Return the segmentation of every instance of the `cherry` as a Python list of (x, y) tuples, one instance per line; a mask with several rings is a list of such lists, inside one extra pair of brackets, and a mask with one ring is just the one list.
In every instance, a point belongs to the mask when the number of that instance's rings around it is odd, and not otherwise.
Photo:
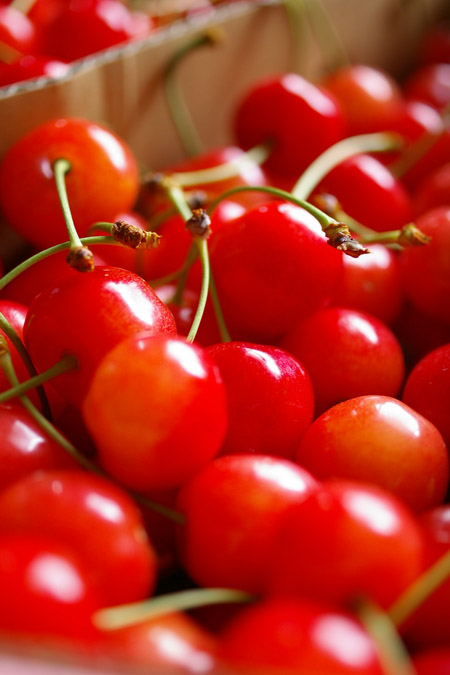
[[(198, 305), (199, 301), (199, 293), (189, 288), (184, 289), (179, 300), (178, 298), (176, 285), (168, 284), (154, 288), (157, 296), (167, 305), (174, 317), (178, 334), (182, 336), (187, 337), (191, 328)], [(213, 345), (220, 341), (221, 337), (213, 309), (208, 301), (200, 326), (195, 338), (195, 342), (200, 345), (205, 346)]]
[(141, 333), (123, 341), (105, 355), (94, 375), (82, 407), (85, 422), (97, 446), (101, 462), (107, 471), (124, 485), (140, 491), (163, 490), (179, 486), (206, 464), (218, 453), (226, 430), (226, 404), (224, 387), (214, 364), (199, 346), (188, 344), (184, 339), (165, 335), (154, 336), (150, 333)]
[(195, 581), (204, 586), (236, 588), (259, 593), (266, 587), (268, 570), (266, 564), (281, 524), (294, 504), (300, 503), (317, 490), (317, 484), (307, 471), (284, 459), (260, 455), (231, 455), (217, 459), (208, 465), (181, 488), (175, 506), (185, 515), (186, 523), (178, 528), (180, 558), (185, 568)]
[(29, 54), (23, 55), (16, 61), (8, 64), (0, 64), (0, 87), (6, 86), (14, 83), (19, 82), (40, 77), (52, 78), (58, 78), (62, 77), (68, 73), (70, 69), (69, 65), (61, 61), (54, 59)]
[(443, 109), (450, 101), (450, 64), (446, 63), (435, 63), (433, 64), (425, 65), (413, 72), (404, 84), (404, 88), (405, 96), (409, 98), (424, 101), (439, 109)]
[(100, 640), (100, 645), (111, 660), (111, 656), (120, 663), (144, 665), (153, 669), (162, 670), (180, 669), (192, 672), (206, 672), (213, 667), (216, 661), (215, 651), (216, 646), (214, 638), (210, 635), (188, 616), (180, 612), (173, 612), (154, 619), (111, 631)]
[(66, 177), (68, 196), (73, 216), (79, 236), (84, 236), (92, 223), (99, 221), (112, 221), (116, 214), (130, 209), (134, 204), (138, 191), (138, 166), (130, 150), (122, 140), (106, 128), (88, 120), (69, 118), (63, 118), (47, 122), (34, 129), (17, 141), (5, 154), (0, 166), (0, 206), (7, 221), (24, 237), (39, 247), (49, 246), (68, 239), (58, 196), (52, 165), (58, 159), (64, 158), (70, 162), (71, 168)]
[(70, 640), (93, 641), (97, 633), (91, 621), (92, 613), (100, 607), (100, 601), (89, 580), (89, 574), (84, 565), (78, 560), (76, 555), (60, 543), (46, 538), (39, 534), (2, 534), (0, 538), (0, 601), (3, 609), (0, 619), (0, 632), (12, 633), (48, 639), (62, 638)]
[(318, 191), (332, 194), (337, 198), (345, 212), (368, 227), (377, 231), (387, 231), (399, 229), (408, 222), (412, 220), (412, 204), (411, 199), (402, 183), (377, 159), (369, 155), (362, 154), (350, 158), (329, 172), (320, 185)]
[(321, 415), (306, 432), (300, 443), (296, 456), (298, 463), (320, 479), (338, 478), (363, 481), (377, 485), (393, 493), (416, 511), (422, 511), (437, 505), (444, 500), (449, 480), (448, 454), (442, 437), (433, 424), (402, 402), (385, 396), (364, 396), (340, 403)]
[(450, 325), (450, 304), (448, 300), (450, 293), (450, 261), (448, 257), (448, 252), (450, 244), (450, 206), (443, 206), (427, 212), (416, 219), (416, 225), (424, 233), (431, 238), (431, 242), (426, 246), (418, 248), (409, 248), (402, 251), (401, 257), (403, 281), (406, 295), (413, 305), (422, 313)]
[(395, 333), (401, 344), (409, 368), (413, 367), (417, 362), (431, 351), (442, 345), (450, 342), (450, 324), (446, 324), (440, 320), (432, 318), (428, 315), (420, 311), (408, 302), (405, 302), (401, 312), (393, 327)]
[(328, 147), (344, 137), (346, 130), (342, 112), (335, 98), (322, 88), (313, 84), (297, 74), (291, 73), (257, 82), (244, 96), (237, 107), (234, 123), (235, 133), (241, 147), (248, 149), (265, 142), (271, 145), (271, 153), (265, 164), (269, 171), (281, 176), (297, 178), (310, 163)]
[(443, 165), (434, 171), (419, 185), (414, 198), (414, 206), (417, 216), (440, 206), (450, 206), (450, 162)]
[(417, 653), (413, 657), (414, 672), (418, 675), (450, 675), (450, 648), (442, 648), (440, 649), (428, 650)]
[(3, 489), (21, 478), (38, 470), (70, 468), (74, 469), (79, 467), (74, 460), (54, 441), (47, 436), (21, 404), (14, 402), (0, 405), (0, 489)]
[(221, 452), (234, 454), (245, 453), (257, 453), (292, 458), (300, 439), (312, 421), (314, 408), (314, 396), (310, 378), (306, 370), (296, 359), (280, 348), (239, 342), (229, 342), (208, 347), (207, 352), (217, 365), (223, 379), (227, 392), (229, 424), (227, 434)]
[(408, 509), (391, 494), (375, 486), (336, 480), (328, 482), (307, 496), (301, 503), (294, 505), (286, 515), (278, 533), (277, 544), (271, 551), (271, 574), (269, 580), (270, 589), (277, 593), (310, 597), (330, 602), (348, 602), (362, 595), (367, 597), (383, 607), (389, 606), (410, 584), (418, 575), (422, 569), (423, 541), (421, 531)]
[(380, 675), (385, 672), (380, 661), (375, 644), (354, 616), (331, 605), (287, 598), (275, 598), (262, 601), (242, 611), (227, 627), (219, 640), (218, 653), (219, 659), (234, 672), (261, 673), (268, 675), (308, 673), (341, 675), (353, 673), (360, 675)]
[(402, 105), (402, 94), (399, 86), (390, 75), (386, 72), (368, 65), (358, 64), (340, 68), (322, 81), (322, 85), (337, 99), (345, 114), (349, 129), (349, 135), (354, 135), (371, 132), (390, 130), (395, 123), (401, 111)]
[(450, 399), (450, 343), (438, 348), (427, 354), (412, 370), (406, 382), (402, 397), (404, 402), (433, 423), (441, 432), (448, 447), (450, 448), (450, 421), (448, 413), (448, 403)]
[(146, 37), (153, 30), (153, 23), (147, 14), (139, 12), (130, 12), (126, 6), (117, 0), (71, 0), (71, 3), (61, 3), (58, 11), (52, 21), (48, 21), (44, 28), (43, 42), (45, 52), (64, 61), (74, 61), (110, 47), (129, 41)]
[(370, 244), (370, 255), (365, 255), (355, 258), (348, 256), (343, 256), (344, 270), (343, 278), (332, 304), (355, 309), (372, 315), (387, 324), (391, 324), (399, 315), (402, 307), (404, 294), (401, 282), (401, 274), (398, 256), (391, 250), (380, 244)]
[[(397, 395), (403, 382), (404, 370), (404, 359), (400, 345), (389, 328), (375, 317), (342, 307), (330, 307), (318, 311), (302, 321), (298, 322), (286, 334), (281, 344), (305, 366), (312, 380), (317, 411), (322, 412), (339, 401), (367, 394), (383, 394), (389, 396)], [(383, 363), (382, 370), (379, 363)]]
[(322, 306), (330, 300), (343, 271), (342, 254), (326, 244), (327, 240), (315, 218), (301, 208), (285, 203), (270, 202), (252, 209), (217, 232), (211, 244), (210, 251), (212, 269), (222, 307), (228, 327), (236, 339), (263, 342), (273, 341), (280, 337), (298, 320)]
[[(23, 342), (23, 329), (26, 317), (27, 309), (25, 306), (13, 301), (1, 299), (0, 302), (0, 311), (3, 316), (8, 322), (15, 332), (18, 338)], [(30, 374), (25, 364), (12, 341), (1, 329), (0, 334), (6, 338), (7, 344), (11, 355), (14, 368), (20, 381), (29, 379)], [(5, 374), (0, 369), (0, 392), (9, 389), (11, 385)], [(37, 403), (38, 399), (34, 393), (33, 400)]]
[(147, 539), (140, 514), (134, 503), (126, 493), (102, 477), (80, 471), (53, 470), (37, 472), (23, 478), (0, 493), (1, 532), (5, 534), (36, 534), (54, 539), (71, 551), (86, 565), (91, 583), (96, 587), (103, 604), (117, 604), (142, 600), (152, 591), (155, 581), (156, 563), (154, 551)]
[(57, 363), (64, 354), (71, 353), (78, 361), (78, 368), (52, 379), (52, 383), (65, 399), (75, 405), (79, 405), (85, 395), (94, 371), (106, 352), (127, 336), (145, 330), (155, 334), (162, 333), (174, 334), (176, 330), (174, 320), (170, 312), (139, 276), (122, 269), (110, 267), (100, 267), (88, 274), (75, 273), (66, 276), (53, 286), (48, 286), (31, 302), (24, 329), (25, 342), (38, 369), (42, 371)]
[(35, 52), (36, 42), (36, 30), (31, 20), (24, 14), (14, 7), (4, 6), (0, 6), (0, 41), (18, 52), (22, 54), (29, 54)]

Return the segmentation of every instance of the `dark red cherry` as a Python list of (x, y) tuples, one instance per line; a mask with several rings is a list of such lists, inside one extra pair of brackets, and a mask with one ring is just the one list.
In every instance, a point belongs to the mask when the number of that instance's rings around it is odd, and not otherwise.
[(450, 101), (450, 63), (432, 63), (434, 64), (425, 65), (413, 72), (404, 84), (404, 89), (405, 95), (409, 98), (424, 101), (439, 109), (443, 109)]

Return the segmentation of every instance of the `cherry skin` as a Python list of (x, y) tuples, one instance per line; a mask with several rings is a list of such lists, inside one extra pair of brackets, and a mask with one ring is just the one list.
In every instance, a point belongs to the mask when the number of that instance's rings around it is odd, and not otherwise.
[(362, 595), (374, 601), (382, 607), (388, 607), (413, 581), (422, 570), (423, 542), (421, 530), (409, 510), (391, 494), (375, 486), (337, 480), (323, 483), (320, 489), (313, 492), (300, 503), (293, 506), (284, 519), (278, 534), (277, 545), (271, 551), (271, 573), (268, 586), (272, 592), (312, 598), (330, 602), (347, 603)]
[(402, 346), (406, 361), (409, 371), (419, 361), (431, 351), (445, 344), (450, 342), (450, 324), (444, 322), (434, 318), (420, 311), (409, 302), (407, 301), (404, 305), (400, 314), (392, 327)]
[(391, 492), (410, 506), (415, 511), (419, 512), (442, 503), (448, 486), (449, 470), (448, 454), (441, 434), (429, 421), (400, 401), (384, 396), (365, 396), (343, 402), (331, 408), (320, 416), (306, 432), (298, 448), (296, 460), (319, 479), (338, 478), (363, 481), (377, 485)]
[(438, 348), (427, 354), (412, 370), (405, 384), (402, 398), (404, 402), (422, 415), (437, 427), (445, 440), (448, 448), (450, 448), (450, 421), (448, 413), (448, 403), (450, 399), (450, 343)]
[(402, 101), (402, 94), (400, 88), (394, 80), (388, 73), (376, 68), (362, 64), (358, 64), (340, 68), (322, 81), (322, 85), (337, 99), (345, 115), (349, 129), (349, 135), (353, 135), (390, 130), (401, 113)]
[(370, 314), (387, 324), (391, 324), (401, 312), (404, 295), (403, 288), (401, 284), (401, 274), (399, 261), (395, 252), (380, 244), (370, 244), (370, 255), (363, 255), (358, 258), (343, 256), (344, 270), (343, 278), (333, 304), (357, 310)]
[(341, 109), (334, 97), (325, 90), (313, 84), (297, 74), (291, 73), (257, 82), (243, 97), (237, 107), (234, 123), (235, 134), (241, 147), (248, 149), (263, 143), (271, 144), (271, 152), (269, 158), (264, 165), (271, 172), (280, 176), (297, 178), (315, 158), (331, 145), (343, 138), (346, 133), (345, 123)]
[(426, 235), (432, 239), (425, 247), (415, 248), (410, 248), (403, 250), (400, 257), (402, 265), (402, 275), (406, 296), (417, 309), (424, 314), (450, 325), (450, 304), (447, 300), (450, 296), (450, 260), (448, 254), (450, 243), (450, 206), (442, 206), (427, 212), (416, 219), (416, 225)]
[(156, 560), (154, 552), (146, 536), (140, 512), (130, 497), (122, 490), (103, 477), (80, 471), (51, 470), (37, 472), (23, 478), (9, 487), (0, 494), (1, 534), (37, 534), (54, 539), (73, 552), (88, 569), (90, 582), (97, 590), (102, 603), (111, 605), (142, 600), (150, 594), (155, 584)]
[(243, 610), (229, 625), (220, 637), (218, 648), (218, 657), (232, 672), (259, 673), (266, 675), (296, 675), (300, 673), (331, 673), (338, 675), (354, 673), (360, 675), (380, 675), (384, 672), (375, 644), (354, 616), (331, 605), (286, 598), (275, 598), (262, 601)]
[(1, 490), (23, 477), (38, 470), (79, 468), (77, 464), (60, 445), (48, 437), (42, 430), (38, 424), (21, 404), (16, 402), (8, 402), (0, 406), (0, 486)]
[(450, 206), (450, 162), (443, 165), (428, 175), (419, 186), (414, 198), (414, 205), (416, 214), (419, 215), (438, 207), (443, 206)]
[(285, 203), (270, 202), (250, 210), (217, 232), (210, 246), (211, 265), (219, 297), (228, 327), (234, 339), (256, 342), (272, 342), (284, 335), (294, 323), (329, 302), (341, 277), (343, 269), (342, 254), (328, 245), (326, 238), (315, 218), (301, 208)]
[(100, 650), (104, 649), (109, 661), (113, 655), (114, 660), (120, 663), (144, 665), (157, 671), (172, 670), (180, 672), (206, 672), (216, 664), (216, 640), (188, 616), (180, 612), (174, 612), (127, 627), (110, 631), (100, 641)]
[(229, 342), (208, 347), (207, 352), (218, 367), (224, 382), (227, 392), (229, 424), (227, 434), (221, 452), (234, 454), (245, 453), (257, 453), (292, 458), (302, 436), (312, 421), (314, 409), (314, 395), (310, 378), (303, 365), (285, 351), (276, 347), (237, 342)]
[(0, 206), (6, 220), (25, 238), (39, 247), (47, 247), (67, 240), (67, 234), (56, 188), (52, 166), (57, 159), (64, 158), (70, 162), (72, 168), (66, 176), (66, 185), (73, 218), (79, 235), (85, 236), (91, 224), (98, 221), (111, 222), (117, 213), (129, 210), (135, 202), (138, 191), (138, 169), (136, 161), (127, 145), (108, 129), (91, 121), (74, 118), (62, 118), (47, 122), (35, 128), (16, 142), (3, 157), (0, 167)]
[(295, 325), (285, 336), (281, 344), (305, 366), (312, 380), (316, 403), (316, 412), (322, 412), (338, 402), (366, 394), (382, 394), (393, 397), (399, 393), (404, 378), (404, 359), (400, 345), (391, 330), (375, 317), (342, 307), (330, 307), (318, 311)]
[(0, 6), (0, 42), (16, 50), (22, 54), (30, 54), (34, 52), (36, 47), (36, 31), (32, 21), (24, 13), (13, 7), (5, 6)]
[(266, 564), (282, 522), (293, 505), (301, 502), (318, 489), (317, 483), (308, 472), (285, 459), (259, 455), (230, 455), (225, 457), (220, 457), (208, 465), (181, 488), (175, 506), (185, 515), (186, 523), (178, 528), (178, 546), (182, 564), (194, 581), (203, 586), (236, 588), (259, 594), (266, 586), (268, 570)]
[(106, 352), (129, 335), (145, 330), (157, 334), (161, 333), (176, 334), (175, 322), (170, 312), (143, 280), (132, 272), (112, 267), (100, 267), (87, 274), (75, 273), (64, 278), (53, 286), (48, 286), (31, 302), (24, 329), (25, 341), (36, 367), (42, 371), (57, 363), (68, 352), (77, 358), (78, 368), (52, 379), (52, 383), (65, 399), (77, 407), (85, 396), (94, 371)]
[(6, 86), (15, 83), (41, 77), (56, 79), (64, 76), (70, 71), (70, 66), (62, 61), (41, 56), (27, 55), (23, 55), (16, 61), (10, 64), (6, 64), (0, 63), (0, 87)]
[(440, 649), (428, 650), (414, 654), (412, 661), (414, 668), (414, 672), (418, 675), (450, 675), (450, 648), (442, 648)]
[(327, 174), (317, 191), (332, 194), (337, 198), (345, 212), (368, 227), (377, 231), (388, 231), (398, 229), (412, 220), (412, 201), (403, 184), (376, 158), (362, 153), (353, 157), (340, 164)]
[(215, 365), (200, 347), (187, 343), (184, 339), (165, 335), (154, 336), (150, 333), (140, 333), (123, 341), (105, 355), (94, 375), (82, 407), (84, 420), (96, 444), (101, 462), (107, 472), (125, 485), (142, 492), (165, 490), (179, 486), (209, 462), (219, 451), (225, 434), (227, 420), (225, 390)]
[(446, 105), (450, 102), (450, 63), (435, 63), (433, 64), (425, 65), (413, 72), (404, 85), (404, 89), (405, 95), (409, 98), (424, 101), (439, 109), (444, 109)]
[(62, 544), (37, 534), (1, 534), (0, 539), (0, 601), (3, 609), (0, 620), (0, 632), (5, 633), (50, 640), (56, 644), (63, 638), (69, 644), (74, 641), (91, 642), (96, 638), (97, 632), (92, 623), (91, 618), (94, 611), (100, 608), (101, 603), (89, 580), (89, 573), (75, 555)]
[(67, 62), (77, 60), (113, 46), (126, 42), (146, 37), (153, 30), (153, 23), (147, 14), (136, 12), (130, 12), (124, 4), (115, 0), (71, 0), (71, 3), (61, 3), (59, 10), (54, 16), (52, 21), (46, 23), (43, 38), (44, 50), (49, 54)]

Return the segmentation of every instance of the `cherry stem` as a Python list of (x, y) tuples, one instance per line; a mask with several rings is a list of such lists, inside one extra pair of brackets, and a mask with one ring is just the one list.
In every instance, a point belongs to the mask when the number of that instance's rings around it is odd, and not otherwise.
[(444, 581), (450, 577), (450, 550), (442, 556), (410, 585), (406, 591), (393, 603), (389, 610), (389, 614), (393, 623), (397, 626), (401, 626)]
[(9, 4), (10, 7), (12, 7), (17, 10), (24, 14), (26, 14), (30, 11), (34, 4), (35, 4), (36, 0), (12, 0)]
[[(5, 287), (23, 272), (37, 263), (54, 254), (71, 248), (71, 242), (63, 242), (37, 253), (21, 263), (11, 270), (0, 279), (0, 291)], [(98, 236), (96, 237), (87, 237), (80, 240), (83, 245), (95, 245), (99, 244), (116, 245), (122, 245), (108, 236)]]
[(196, 589), (190, 589), (162, 595), (148, 600), (99, 610), (93, 616), (93, 623), (102, 630), (111, 631), (126, 627), (178, 611), (191, 609), (204, 606), (226, 603), (249, 603), (255, 600), (255, 596), (243, 591), (223, 588), (200, 588)]
[(224, 318), (219, 299), (214, 279), (212, 275), (210, 277), (210, 286), (209, 291), (215, 314), (215, 316), (219, 331), (222, 342), (230, 342), (232, 339), (229, 332)]
[(440, 133), (436, 134), (430, 133), (426, 133), (421, 136), (414, 142), (407, 147), (402, 153), (389, 167), (391, 172), (398, 178), (402, 177), (412, 168), (432, 149), (444, 134), (444, 130)]
[[(37, 376), (37, 372), (25, 347), (21, 339), (5, 316), (0, 311), (0, 328), (7, 336), (11, 341), (18, 353), (29, 373), (32, 378)], [(51, 419), (51, 411), (47, 397), (42, 386), (37, 386), (37, 392), (45, 417)]]
[(178, 67), (187, 55), (201, 47), (214, 45), (223, 40), (223, 33), (217, 29), (211, 29), (197, 36), (174, 53), (167, 64), (163, 77), (165, 93), (168, 106), (171, 117), (186, 155), (191, 157), (201, 153), (205, 149), (193, 121), (178, 83), (177, 78)]
[(291, 37), (292, 49), (295, 50), (293, 53), (294, 70), (300, 71), (303, 65), (303, 48), (306, 43), (306, 31), (307, 27), (305, 17), (305, 13), (302, 0), (283, 0), (283, 6), (287, 16)]
[(156, 279), (152, 279), (149, 281), (150, 285), (154, 288), (164, 285), (181, 278), (185, 277), (190, 268), (195, 261), (198, 257), (198, 250), (197, 246), (193, 243), (189, 250), (185, 260), (181, 266), (181, 267), (176, 270), (175, 271), (164, 276)]
[[(57, 429), (34, 405), (26, 395), (19, 396), (22, 404), (47, 435), (56, 442), (83, 467), (92, 472), (105, 477), (111, 480), (110, 476), (106, 474), (103, 470), (79, 452)], [(156, 503), (144, 496), (134, 492), (128, 491), (135, 501), (147, 507), (179, 524), (184, 524), (185, 520), (183, 514), (162, 505)], [(0, 366), (13, 388), (20, 387), (20, 383), (16, 375), (10, 352), (6, 341), (4, 337), (0, 335)]]
[(200, 170), (187, 172), (179, 172), (171, 173), (170, 177), (175, 183), (181, 187), (189, 187), (223, 181), (238, 176), (243, 169), (263, 164), (269, 156), (271, 151), (271, 146), (267, 144), (256, 146), (239, 157), (223, 164)]
[(372, 602), (365, 599), (361, 599), (356, 604), (356, 613), (377, 647), (378, 655), (384, 672), (388, 675), (414, 675), (415, 671), (412, 666), (408, 653), (400, 638), (392, 621), (388, 614), (382, 610)]
[(331, 146), (312, 162), (300, 177), (292, 190), (292, 194), (296, 197), (302, 199), (307, 199), (324, 177), (334, 168), (346, 160), (358, 154), (370, 152), (383, 152), (398, 148), (402, 143), (400, 135), (389, 132), (379, 132), (381, 133), (364, 134), (343, 139)]
[(67, 354), (56, 364), (47, 370), (41, 373), (36, 375), (28, 380), (19, 384), (4, 392), (0, 393), (0, 404), (5, 402), (13, 398), (21, 396), (59, 375), (77, 368), (78, 362), (74, 356)]
[(302, 6), (308, 18), (311, 31), (314, 35), (319, 48), (324, 60), (326, 70), (331, 73), (340, 68), (350, 65), (350, 61), (346, 50), (333, 22), (325, 8), (320, 0), (302, 0)]

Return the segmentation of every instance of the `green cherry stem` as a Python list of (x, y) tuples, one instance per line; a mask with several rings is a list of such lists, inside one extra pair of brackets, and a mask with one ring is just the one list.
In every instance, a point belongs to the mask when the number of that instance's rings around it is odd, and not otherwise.
[(98, 628), (108, 631), (115, 630), (129, 626), (177, 611), (192, 609), (198, 607), (224, 603), (248, 603), (256, 600), (255, 596), (243, 591), (223, 588), (200, 588), (196, 589), (190, 589), (162, 595), (148, 600), (99, 610), (93, 616), (93, 622)]
[(13, 398), (21, 396), (59, 375), (77, 368), (78, 364), (76, 358), (71, 355), (67, 354), (56, 364), (47, 370), (1, 393), (0, 394), (0, 404), (5, 402)]
[[(56, 253), (69, 249), (71, 245), (70, 242), (63, 242), (37, 253), (21, 263), (11, 270), (0, 279), (0, 291), (4, 288), (23, 272), (35, 264)], [(118, 245), (118, 242), (114, 240), (111, 236), (98, 236), (94, 237), (87, 237), (80, 240), (83, 245), (98, 245), (96, 244)]]
[[(4, 315), (0, 311), (0, 328), (12, 342), (29, 373), (32, 378), (37, 376), (37, 372), (25, 347), (22, 341), (14, 329)], [(42, 386), (37, 386), (37, 392), (45, 417), (51, 419), (51, 411), (46, 394)]]
[(74, 224), (68, 199), (65, 178), (71, 169), (71, 165), (69, 161), (63, 158), (55, 160), (53, 165), (53, 169), (58, 195), (62, 210), (70, 243), (68, 258), (69, 265), (81, 272), (85, 272), (92, 271), (94, 267), (93, 256), (91, 251), (83, 245), (79, 237)]
[(450, 577), (450, 550), (442, 556), (410, 585), (408, 589), (394, 602), (389, 609), (389, 614), (393, 623), (397, 626), (401, 626), (441, 584)]
[(201, 47), (215, 45), (223, 40), (223, 32), (217, 29), (211, 29), (202, 33), (184, 45), (172, 55), (166, 66), (163, 77), (166, 98), (171, 117), (186, 155), (191, 157), (201, 153), (204, 147), (183, 96), (177, 80), (178, 67), (187, 55)]
[(306, 14), (312, 32), (322, 55), (326, 70), (331, 73), (340, 68), (350, 65), (350, 61), (347, 53), (334, 22), (330, 17), (321, 0), (302, 0), (302, 7)]
[(215, 282), (213, 277), (211, 274), (210, 279), (210, 286), (209, 291), (214, 310), (215, 316), (219, 331), (222, 342), (230, 342), (232, 339), (227, 327), (223, 314), (220, 303)]
[(331, 170), (344, 161), (357, 154), (369, 152), (383, 152), (395, 149), (402, 145), (401, 137), (397, 134), (389, 132), (379, 132), (381, 133), (364, 134), (343, 139), (331, 146), (312, 162), (300, 177), (292, 190), (292, 194), (299, 199), (307, 199), (315, 188), (320, 182)]
[(444, 130), (440, 133), (436, 134), (430, 133), (426, 133), (421, 136), (414, 142), (405, 149), (402, 153), (389, 167), (391, 171), (397, 178), (401, 178), (412, 168), (418, 163), (420, 159), (426, 155), (435, 145), (444, 134)]
[(187, 338), (187, 342), (194, 342), (195, 338), (203, 316), (207, 301), (210, 284), (210, 265), (207, 241), (205, 237), (194, 237), (194, 240), (198, 246), (202, 269), (202, 280), (199, 300), (196, 312), (190, 329)]
[(272, 147), (268, 144), (264, 144), (253, 148), (234, 160), (209, 168), (187, 172), (177, 172), (170, 174), (170, 178), (181, 187), (189, 187), (223, 181), (237, 176), (246, 167), (263, 164), (270, 154)]
[(378, 655), (382, 665), (383, 671), (386, 675), (414, 675), (415, 671), (411, 663), (408, 653), (399, 636), (390, 616), (369, 600), (363, 599), (356, 603), (356, 613), (377, 647)]

